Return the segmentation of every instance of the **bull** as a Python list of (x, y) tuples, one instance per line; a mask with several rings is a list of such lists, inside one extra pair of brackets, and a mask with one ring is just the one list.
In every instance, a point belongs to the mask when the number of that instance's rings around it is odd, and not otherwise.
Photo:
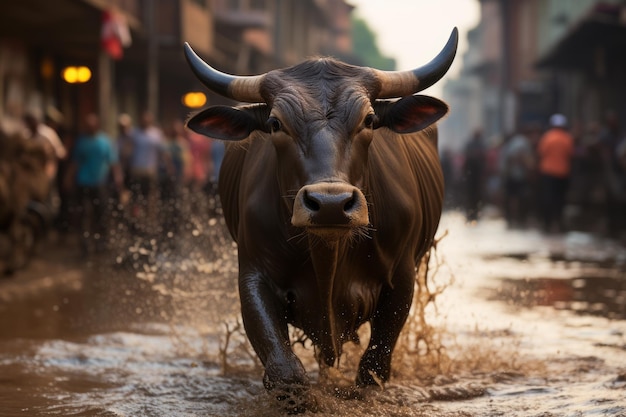
[(211, 106), (191, 116), (186, 126), (204, 136), (228, 142), (219, 177), (219, 193), (228, 230), (238, 245), (239, 276), (238, 281), (242, 318), (248, 338), (264, 367), (263, 383), (267, 390), (306, 392), (310, 382), (303, 366), (290, 345), (288, 323), (300, 329), (312, 340), (320, 367), (336, 366), (345, 343), (358, 340), (357, 329), (369, 321), (371, 334), (368, 347), (360, 359), (355, 384), (363, 388), (389, 380), (392, 352), (411, 307), (416, 267), (431, 245), (441, 216), (444, 184), (437, 151), (437, 132), (433, 124), (448, 112), (447, 104), (435, 98), (415, 94), (439, 81), (450, 67), (456, 53), (458, 33), (455, 27), (445, 47), (427, 64), (411, 71), (385, 71), (349, 65), (330, 58), (311, 59), (297, 65), (254, 76), (235, 76), (218, 71), (199, 58), (187, 43), (184, 47), (186, 59), (197, 78), (212, 91), (244, 104), (236, 107)]

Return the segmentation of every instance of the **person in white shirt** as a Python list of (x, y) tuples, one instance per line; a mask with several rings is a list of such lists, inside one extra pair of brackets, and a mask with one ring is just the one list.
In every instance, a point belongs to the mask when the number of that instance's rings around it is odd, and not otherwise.
[(24, 120), (26, 127), (26, 138), (34, 140), (41, 141), (46, 145), (47, 153), (46, 173), (51, 182), (55, 179), (57, 172), (59, 161), (66, 158), (67, 152), (62, 142), (57, 133), (53, 129), (42, 122), (40, 117), (33, 112), (30, 112), (25, 115)]
[(26, 139), (36, 141), (43, 144), (46, 152), (45, 172), (49, 182), (49, 192), (45, 202), (56, 216), (58, 212), (60, 204), (59, 190), (57, 180), (59, 162), (67, 157), (67, 151), (56, 131), (43, 123), (42, 118), (37, 112), (32, 111), (24, 114), (24, 122), (26, 127), (25, 136)]

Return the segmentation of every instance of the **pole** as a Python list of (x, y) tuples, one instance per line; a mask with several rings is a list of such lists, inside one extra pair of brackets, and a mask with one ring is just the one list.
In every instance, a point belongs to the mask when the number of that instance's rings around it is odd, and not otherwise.
[(158, 120), (159, 98), (159, 68), (158, 41), (156, 27), (156, 15), (157, 11), (155, 7), (155, 0), (146, 0), (146, 27), (148, 35), (147, 64), (147, 98), (146, 109), (152, 113), (156, 120)]
[(510, 15), (509, 0), (500, 0), (501, 23), (502, 37), (500, 69), (500, 88), (498, 100), (499, 102), (499, 133), (504, 137), (508, 133), (507, 131), (510, 127), (507, 122), (508, 120), (508, 115), (510, 111), (508, 99), (509, 85), (510, 58), (511, 36), (510, 30), (511, 22)]
[(113, 118), (110, 117), (112, 107), (113, 83), (113, 61), (105, 51), (101, 50), (98, 55), (98, 70), (99, 78), (98, 89), (99, 87), (98, 95), (99, 99), (98, 110), (101, 126), (106, 133), (113, 134), (114, 132), (114, 127), (112, 127), (112, 122)]

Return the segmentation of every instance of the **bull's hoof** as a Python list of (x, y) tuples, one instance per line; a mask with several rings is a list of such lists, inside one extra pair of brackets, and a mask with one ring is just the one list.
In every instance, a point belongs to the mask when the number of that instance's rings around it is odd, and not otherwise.
[(356, 380), (356, 386), (361, 388), (372, 387), (378, 387), (382, 389), (384, 388), (384, 383), (385, 381), (381, 378), (374, 372), (370, 370), (364, 369), (359, 369), (359, 371)]
[(283, 387), (299, 387), (306, 390), (310, 385), (309, 379), (304, 368), (298, 360), (294, 362), (268, 362), (266, 365), (263, 380), (264, 387), (269, 391)]
[(298, 414), (307, 411), (315, 411), (317, 407), (315, 400), (309, 391), (310, 383), (305, 371), (301, 364), (298, 361), (297, 366), (291, 367), (284, 364), (278, 365), (270, 365), (266, 366), (263, 383), (267, 391), (279, 401), (281, 407), (289, 414)]
[(384, 350), (383, 352), (369, 348), (362, 357), (359, 366), (356, 381), (356, 385), (360, 387), (377, 387), (384, 388), (384, 383), (388, 381), (390, 376), (391, 362), (391, 356), (390, 351)]

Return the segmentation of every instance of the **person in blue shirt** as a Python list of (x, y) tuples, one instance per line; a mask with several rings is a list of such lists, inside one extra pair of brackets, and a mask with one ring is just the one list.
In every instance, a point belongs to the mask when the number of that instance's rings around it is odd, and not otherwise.
[(90, 243), (94, 243), (96, 252), (106, 249), (107, 229), (107, 215), (109, 178), (112, 177), (116, 187), (120, 188), (122, 183), (121, 171), (118, 162), (118, 156), (114, 146), (109, 137), (100, 130), (100, 122), (98, 116), (94, 114), (88, 114), (85, 119), (85, 132), (78, 137), (71, 156), (71, 163), (67, 178), (68, 186), (75, 185), (78, 199), (78, 211), (80, 215), (81, 241), (81, 249), (86, 256), (90, 250)]
[(135, 226), (140, 232), (147, 233), (156, 230), (157, 220), (157, 213), (155, 208), (157, 204), (159, 164), (163, 161), (165, 145), (162, 131), (154, 124), (154, 117), (150, 111), (144, 111), (139, 120), (139, 125), (131, 131), (130, 136), (132, 147), (130, 162), (131, 216), (134, 220)]

